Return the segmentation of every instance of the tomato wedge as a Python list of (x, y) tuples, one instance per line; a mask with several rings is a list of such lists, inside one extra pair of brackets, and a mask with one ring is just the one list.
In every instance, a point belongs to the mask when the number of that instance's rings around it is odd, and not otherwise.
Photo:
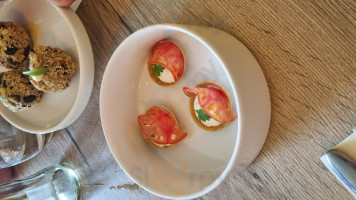
[(216, 121), (224, 123), (231, 122), (237, 118), (237, 114), (233, 115), (232, 110), (231, 104), (228, 96), (225, 92), (218, 87), (213, 85), (207, 85), (202, 87), (192, 87), (194, 88), (187, 87), (183, 87), (183, 92), (189, 97), (196, 96), (197, 94), (199, 104), (205, 113)]
[(151, 106), (146, 112), (146, 113), (138, 116), (138, 122), (140, 126), (141, 130), (145, 137), (155, 143), (164, 145), (169, 144), (175, 144), (182, 140), (183, 138), (187, 136), (187, 132), (183, 132), (179, 129), (178, 124), (174, 116), (168, 111), (164, 108), (159, 106)]
[(152, 52), (148, 61), (148, 65), (154, 64), (158, 64), (169, 70), (172, 74), (176, 82), (177, 81), (182, 77), (182, 76), (185, 69), (185, 59), (182, 51), (181, 50), (178, 45), (171, 41), (158, 41), (154, 46), (152, 49)]

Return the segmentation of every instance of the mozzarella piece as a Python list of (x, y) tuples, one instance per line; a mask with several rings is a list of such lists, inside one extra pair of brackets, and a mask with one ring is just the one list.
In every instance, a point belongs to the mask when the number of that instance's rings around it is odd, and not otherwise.
[[(157, 146), (162, 148), (163, 147), (167, 147), (172, 145), (170, 144), (161, 144), (155, 143), (155, 142), (151, 140), (151, 142), (155, 144)], [(160, 136), (159, 139), (158, 136), (155, 136), (156, 140), (158, 137), (159, 140), (163, 141), (164, 140), (164, 136)]]
[(171, 71), (165, 68), (163, 71), (163, 72), (160, 73), (160, 76), (157, 77), (163, 82), (166, 83), (174, 83), (175, 81), (173, 76), (171, 72), (169, 72)]
[(177, 138), (176, 134), (172, 134), (171, 137), (171, 139), (172, 141), (176, 139)]
[[(219, 126), (221, 123), (217, 121), (212, 118), (208, 119), (210, 120), (202, 121), (200, 120), (205, 126), (210, 127), (215, 126)], [(199, 97), (195, 96), (194, 103), (194, 110), (197, 110), (202, 109), (200, 105), (199, 104), (198, 98)], [(196, 117), (199, 119), (198, 114), (195, 112)]]
[(163, 147), (167, 147), (172, 145), (170, 144), (158, 144), (152, 141), (152, 143), (153, 143), (157, 146), (162, 148)]
[(42, 80), (44, 76), (44, 74), (39, 74), (41, 75), (34, 76), (30, 76), (34, 81), (38, 82)]

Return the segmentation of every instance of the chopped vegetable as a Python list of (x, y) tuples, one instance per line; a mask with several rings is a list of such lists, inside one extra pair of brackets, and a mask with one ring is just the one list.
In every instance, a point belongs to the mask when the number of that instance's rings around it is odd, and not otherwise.
[(32, 76), (36, 76), (44, 74), (49, 71), (49, 68), (37, 68), (39, 69), (35, 69), (28, 71), (22, 73), (25, 75)]
[(165, 68), (162, 66), (158, 64), (152, 64), (153, 68), (152, 73), (157, 76), (161, 76), (160, 75), (163, 71)]
[(157, 135), (154, 134), (150, 135), (150, 137), (157, 137), (155, 136)]
[(204, 122), (209, 120), (212, 118), (210, 117), (201, 109), (197, 110), (194, 111), (198, 114), (198, 118), (202, 121)]

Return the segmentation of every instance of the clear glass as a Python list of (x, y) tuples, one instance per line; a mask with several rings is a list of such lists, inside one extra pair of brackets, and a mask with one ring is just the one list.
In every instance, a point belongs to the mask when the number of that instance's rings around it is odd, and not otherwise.
[(0, 200), (53, 200), (79, 200), (81, 196), (80, 183), (78, 177), (72, 168), (65, 164), (61, 164), (55, 166), (49, 167), (42, 170), (33, 175), (26, 178), (22, 180), (18, 180), (3, 184), (0, 185)]
[(50, 140), (53, 133), (45, 134), (33, 134), (22, 131), (16, 128), (10, 124), (4, 119), (0, 116), (0, 169), (16, 165), (29, 159), (37, 155)]

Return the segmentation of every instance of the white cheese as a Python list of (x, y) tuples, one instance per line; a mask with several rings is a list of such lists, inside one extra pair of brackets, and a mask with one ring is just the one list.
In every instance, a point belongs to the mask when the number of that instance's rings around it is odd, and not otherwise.
[[(157, 146), (162, 148), (165, 147), (171, 146), (173, 144), (161, 144), (155, 143), (152, 139), (151, 142)], [(161, 136), (158, 138), (159, 137), (155, 135), (155, 139), (160, 139), (159, 140), (163, 141), (164, 140), (164, 136)]]
[(157, 77), (163, 82), (166, 83), (174, 83), (175, 81), (173, 76), (171, 72), (169, 72), (171, 71), (165, 68), (163, 71), (163, 72), (160, 73), (160, 76)]
[[(163, 147), (168, 147), (172, 145), (173, 144), (161, 144), (155, 143), (152, 139), (151, 142), (157, 146), (162, 148)], [(159, 140), (163, 141), (164, 139), (163, 135), (162, 135), (159, 137), (155, 135), (155, 139), (159, 139)], [(176, 138), (176, 135), (174, 134), (172, 134), (171, 139), (174, 138)]]
[(45, 74), (39, 74), (41, 75), (34, 76), (30, 76), (34, 81), (38, 82), (42, 80), (44, 75)]
[(172, 142), (173, 141), (177, 138), (176, 134), (172, 134), (171, 137)]
[(170, 144), (158, 144), (152, 141), (152, 143), (153, 143), (157, 146), (162, 148), (163, 147), (167, 147), (172, 145)]
[[(205, 126), (210, 127), (215, 126), (219, 126), (221, 123), (217, 121), (212, 118), (209, 118), (211, 119), (205, 121), (201, 121)], [(196, 96), (194, 100), (194, 110), (197, 110), (202, 109), (200, 105), (199, 106), (199, 102), (197, 96)], [(198, 116), (197, 112), (195, 112), (196, 117), (199, 119)]]

